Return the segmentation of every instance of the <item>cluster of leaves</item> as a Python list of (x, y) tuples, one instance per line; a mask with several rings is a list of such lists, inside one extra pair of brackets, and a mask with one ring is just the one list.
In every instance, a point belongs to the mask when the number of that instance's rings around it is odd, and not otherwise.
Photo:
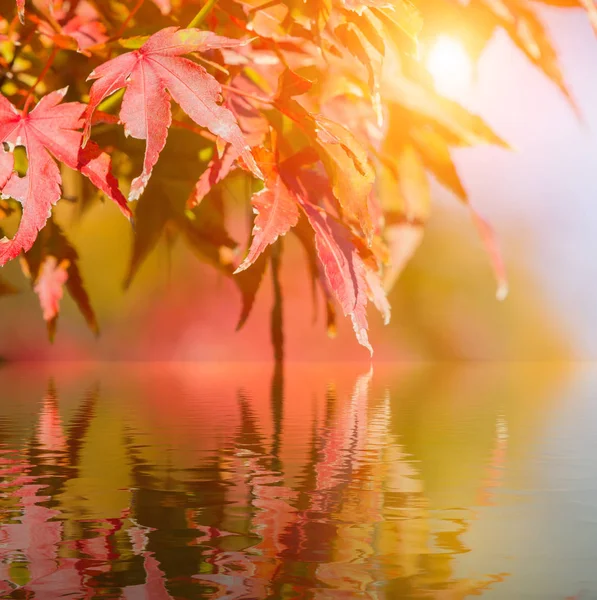
[[(0, 239), (0, 266), (18, 257), (40, 301), (51, 335), (55, 328), (63, 286), (68, 288), (93, 331), (98, 326), (79, 271), (77, 253), (50, 214), (53, 206), (63, 195), (60, 164), (92, 183), (79, 185), (76, 201), (85, 207), (98, 199), (97, 191), (115, 201), (125, 217), (136, 223), (127, 286), (131, 283), (141, 264), (163, 236), (186, 241), (198, 257), (234, 279), (242, 293), (243, 307), (239, 327), (245, 322), (269, 264), (280, 304), (279, 274), (283, 236), (292, 232), (305, 248), (314, 294), (322, 294), (327, 307), (329, 333), (335, 330), (336, 306), (351, 319), (358, 342), (370, 349), (366, 307), (370, 300), (388, 321), (391, 313), (385, 294), (418, 244), (429, 212), (429, 176), (433, 176), (468, 206), (468, 199), (450, 156), (450, 148), (486, 143), (507, 146), (479, 117), (437, 94), (418, 58), (418, 36), (429, 36), (441, 29), (457, 29), (463, 39), (475, 32), (472, 49), (481, 49), (498, 26), (504, 29), (529, 58), (569, 96), (553, 48), (533, 6), (526, 0), (471, 0), (466, 6), (454, 0), (420, 0), (415, 7), (406, 0), (223, 0), (160, 0), (132, 5), (118, 0), (22, 0), (0, 0), (0, 169), (0, 219), (23, 207), (16, 235)], [(248, 252), (244, 253), (226, 230), (226, 187), (232, 180), (256, 213)], [(489, 249), (502, 295), (507, 291), (504, 270), (489, 226), (471, 209), (474, 221)], [(274, 342), (281, 357), (281, 307), (274, 308)], [(15, 291), (0, 281), (0, 294)], [(128, 190), (128, 203), (120, 189)]]

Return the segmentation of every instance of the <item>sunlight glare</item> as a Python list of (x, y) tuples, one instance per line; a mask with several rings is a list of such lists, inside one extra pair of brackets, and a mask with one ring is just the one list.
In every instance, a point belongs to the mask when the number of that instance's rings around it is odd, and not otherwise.
[(458, 96), (470, 86), (473, 68), (471, 60), (461, 42), (449, 36), (442, 35), (435, 40), (427, 53), (426, 64), (427, 69), (433, 78), (436, 90), (443, 95), (450, 97)]

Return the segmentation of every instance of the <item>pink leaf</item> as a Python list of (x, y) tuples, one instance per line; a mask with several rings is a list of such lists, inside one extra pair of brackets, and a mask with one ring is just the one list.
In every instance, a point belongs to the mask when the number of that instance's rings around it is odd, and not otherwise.
[(356, 248), (349, 238), (348, 232), (344, 229), (323, 210), (302, 200), (300, 204), (306, 215), (315, 233), (315, 241), (318, 254), (323, 265), (327, 281), (330, 288), (341, 307), (345, 316), (350, 316), (358, 342), (374, 354), (367, 335), (368, 326), (366, 310), (367, 304), (367, 294), (366, 267)]
[(252, 200), (253, 208), (256, 214), (253, 232), (253, 240), (248, 255), (235, 272), (240, 272), (251, 266), (268, 245), (273, 244), (280, 236), (284, 235), (297, 224), (299, 217), (299, 212), (296, 200), (292, 192), (287, 188), (279, 174), (274, 172), (268, 179), (265, 188), (253, 196)]
[(143, 191), (164, 146), (171, 121), (170, 96), (174, 99), (191, 119), (231, 145), (242, 158), (256, 176), (263, 177), (253, 158), (246, 140), (233, 113), (221, 103), (221, 88), (219, 82), (201, 66), (181, 56), (185, 54), (216, 48), (225, 48), (243, 45), (242, 41), (225, 38), (206, 31), (168, 27), (151, 36), (141, 48), (120, 56), (101, 65), (88, 78), (96, 80), (91, 87), (85, 134), (88, 138), (92, 114), (104, 98), (121, 88), (126, 88), (120, 115), (126, 134), (147, 141), (145, 158), (141, 175), (132, 182), (129, 199), (138, 198)]
[[(27, 152), (28, 168), (25, 176), (21, 177), (13, 171), (6, 181), (0, 173), (0, 191), (3, 196), (13, 198), (22, 204), (23, 212), (19, 229), (12, 240), (6, 238), (0, 239), (0, 266), (19, 255), (22, 250), (30, 250), (40, 229), (45, 225), (52, 207), (61, 196), (61, 175), (54, 158), (87, 176), (93, 184), (116, 202), (125, 216), (130, 217), (131, 213), (110, 170), (110, 157), (93, 144), (81, 150), (82, 134), (80, 130), (85, 105), (75, 102), (61, 103), (66, 89), (47, 94), (30, 113), (23, 114), (0, 95), (0, 143), (6, 142), (10, 146), (23, 146)], [(0, 171), (5, 174), (9, 159), (3, 157), (1, 161)]]
[(44, 320), (50, 321), (59, 315), (59, 305), (63, 295), (63, 287), (68, 278), (68, 261), (63, 261), (59, 264), (55, 256), (47, 256), (41, 268), (40, 273), (34, 286), (34, 290), (38, 295), (43, 313)]
[(14, 163), (14, 158), (13, 154), (6, 152), (3, 147), (0, 146), (0, 189), (1, 191), (10, 177), (13, 171)]
[(188, 202), (189, 207), (193, 207), (199, 204), (216, 184), (223, 180), (235, 167), (235, 162), (238, 156), (236, 151), (229, 145), (225, 151), (223, 157), (216, 156), (209, 162), (207, 167), (198, 180)]

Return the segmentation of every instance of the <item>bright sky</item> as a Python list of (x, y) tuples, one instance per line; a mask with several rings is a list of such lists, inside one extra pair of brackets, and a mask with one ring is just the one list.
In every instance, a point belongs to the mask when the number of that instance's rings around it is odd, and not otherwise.
[(501, 32), (486, 50), (479, 64), (479, 78), (466, 98), (457, 98), (484, 116), (495, 131), (512, 144), (517, 152), (511, 153), (491, 148), (478, 149), (457, 158), (464, 181), (474, 203), (495, 224), (502, 239), (504, 250), (508, 254), (507, 235), (513, 229), (530, 233), (530, 262), (533, 270), (577, 341), (581, 358), (597, 360), (597, 39), (581, 12), (550, 9), (543, 12), (561, 56), (564, 74), (586, 121), (581, 124), (560, 92), (528, 62)]

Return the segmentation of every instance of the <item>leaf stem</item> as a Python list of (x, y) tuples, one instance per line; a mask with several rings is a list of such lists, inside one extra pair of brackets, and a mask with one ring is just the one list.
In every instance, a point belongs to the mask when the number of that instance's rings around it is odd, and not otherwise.
[(124, 32), (128, 26), (130, 22), (134, 16), (142, 6), (145, 0), (138, 0), (134, 7), (131, 10), (127, 16), (116, 33), (111, 39), (115, 39), (116, 40), (121, 37)]
[(190, 28), (195, 28), (199, 26), (205, 19), (209, 14), (215, 5), (218, 0), (207, 0), (205, 4), (195, 16), (192, 20), (187, 27)]
[(27, 114), (30, 105), (34, 98), (34, 93), (37, 86), (40, 82), (44, 79), (52, 65), (58, 53), (59, 49), (55, 46), (52, 51), (44, 67), (36, 80), (29, 90), (28, 94), (25, 100), (25, 103), (23, 107), (23, 115)]

